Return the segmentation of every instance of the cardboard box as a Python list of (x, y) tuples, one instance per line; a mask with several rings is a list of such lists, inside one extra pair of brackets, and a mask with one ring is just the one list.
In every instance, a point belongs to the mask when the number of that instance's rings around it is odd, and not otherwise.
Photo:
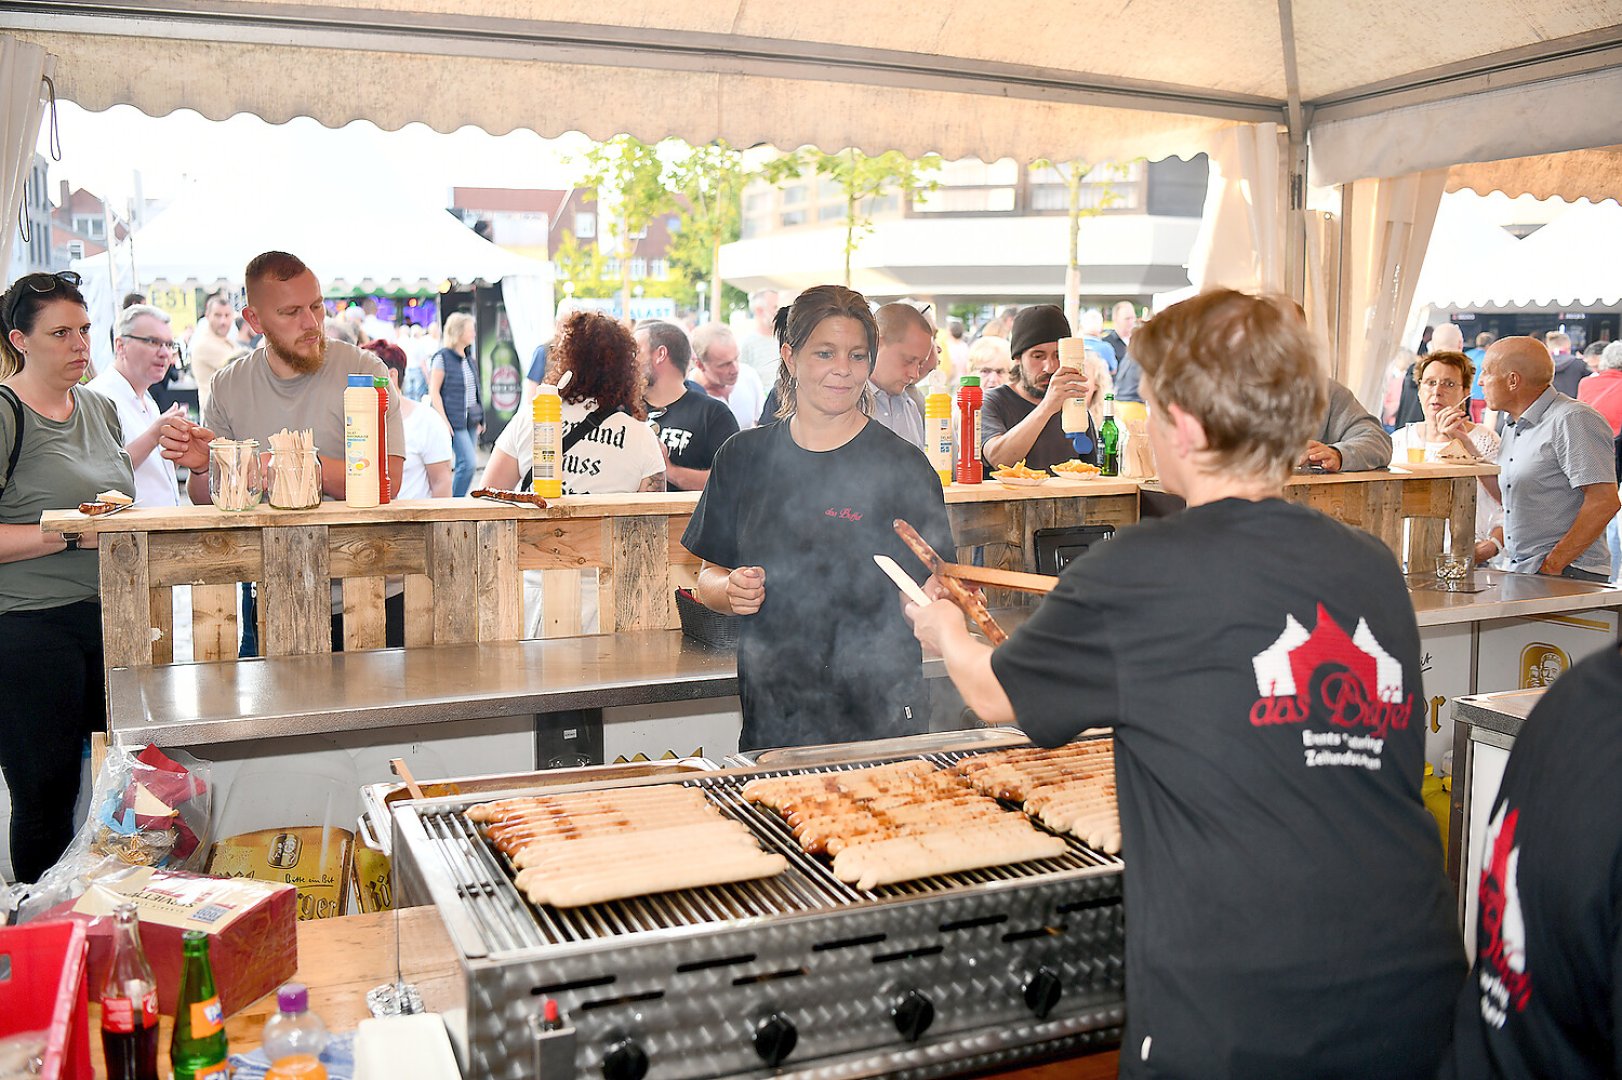
[(113, 913), (118, 904), (131, 900), (137, 905), (142, 943), (157, 980), (160, 1010), (172, 1016), (176, 1002), (181, 965), (181, 935), (191, 929), (210, 934), (210, 961), (226, 1015), (234, 1014), (293, 977), (297, 969), (296, 890), (291, 885), (242, 879), (215, 879), (187, 873), (134, 867), (95, 881), (81, 898), (54, 909), (50, 915), (86, 922), (90, 941), (90, 987), (95, 995), (104, 984), (112, 953)]

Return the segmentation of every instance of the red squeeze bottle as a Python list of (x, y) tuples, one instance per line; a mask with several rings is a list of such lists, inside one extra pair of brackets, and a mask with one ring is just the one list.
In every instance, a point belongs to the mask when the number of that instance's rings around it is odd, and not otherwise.
[(983, 403), (983, 394), (978, 376), (966, 376), (961, 381), (958, 393), (959, 425), (957, 456), (955, 464), (955, 481), (960, 484), (979, 484), (983, 481), (980, 443), (981, 437), (981, 410)]
[(379, 505), (390, 503), (391, 497), (391, 482), (388, 464), (389, 451), (386, 432), (386, 417), (389, 400), (389, 381), (386, 377), (374, 377), (373, 382), (378, 394), (379, 402), (378, 431), (379, 499)]

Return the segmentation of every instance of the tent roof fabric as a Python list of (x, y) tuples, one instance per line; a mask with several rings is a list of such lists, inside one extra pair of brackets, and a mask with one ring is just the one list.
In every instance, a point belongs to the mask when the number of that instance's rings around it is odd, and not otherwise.
[[(61, 0), (0, 8), (0, 29), (43, 45), (58, 57), (59, 93), (92, 110), (126, 102), (158, 116), (184, 106), (217, 118), (245, 110), (275, 122), (306, 114), (334, 127), (361, 116), (389, 129), (417, 120), (446, 131), (471, 123), (496, 134), (522, 126), (550, 136), (576, 129), (598, 139), (622, 131), (641, 137), (843, 147), (1018, 160), (1192, 155), (1225, 125), (1283, 120), (1294, 78), (1302, 101), (1328, 122), (1353, 122), (1389, 102), (1405, 105), (1585, 72), (1622, 44), (1622, 0), (1534, 5), (1515, 0), (1433, 4), (1412, 0), (1070, 0), (1009, 0), (1001, 4), (945, 0), (927, 13), (887, 0), (801, 5), (744, 0), (309, 0), (298, 3), (191, 0)], [(1364, 159), (1348, 151), (1335, 170), (1356, 175)], [(1362, 134), (1345, 141), (1354, 150), (1370, 148)], [(1292, 41), (1282, 40), (1281, 15), (1288, 15)]]
[(1509, 196), (1530, 195), (1540, 200), (1557, 197), (1572, 201), (1581, 198), (1597, 203), (1609, 199), (1622, 203), (1622, 144), (1597, 148), (1454, 166), (1449, 172), (1447, 191), (1469, 190), (1484, 194), (1497, 191)]

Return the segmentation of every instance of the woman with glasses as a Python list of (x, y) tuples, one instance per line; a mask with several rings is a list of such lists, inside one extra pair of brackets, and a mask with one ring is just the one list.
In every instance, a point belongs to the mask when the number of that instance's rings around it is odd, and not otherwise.
[(0, 300), (0, 687), (0, 767), (11, 795), (10, 855), (16, 880), (35, 881), (56, 861), (72, 839), (83, 743), (90, 732), (105, 729), (104, 672), (95, 539), (44, 533), (38, 525), (43, 511), (75, 507), (112, 488), (133, 496), (133, 474), (114, 403), (78, 384), (90, 366), (90, 322), (77, 274), (31, 274), (15, 281)]
[[(1424, 419), (1396, 429), (1392, 434), (1392, 464), (1399, 467), (1412, 460), (1441, 461), (1443, 451), (1456, 443), (1466, 454), (1482, 463), (1496, 462), (1500, 439), (1490, 427), (1470, 421), (1470, 391), (1475, 371), (1474, 362), (1461, 351), (1432, 351), (1418, 359), (1412, 369)], [(1477, 564), (1486, 564), (1503, 551), (1503, 505), (1478, 482), (1475, 555)]]

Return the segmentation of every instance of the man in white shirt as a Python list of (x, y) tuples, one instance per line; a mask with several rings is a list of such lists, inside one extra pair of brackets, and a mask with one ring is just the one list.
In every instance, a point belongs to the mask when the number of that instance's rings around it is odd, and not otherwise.
[(928, 319), (914, 307), (903, 302), (881, 306), (875, 314), (879, 332), (879, 344), (870, 375), (870, 385), (874, 395), (873, 419), (918, 448), (924, 446), (924, 428), (921, 408), (906, 391), (934, 367), (936, 343)]
[(722, 323), (707, 323), (696, 328), (692, 335), (692, 359), (691, 374), (709, 396), (725, 402), (734, 414), (741, 431), (756, 426), (764, 406), (765, 390), (755, 370), (740, 363), (738, 342), (731, 329)]
[(763, 387), (769, 388), (775, 385), (780, 361), (780, 351), (775, 329), (775, 321), (779, 306), (779, 293), (770, 289), (762, 289), (750, 294), (751, 311), (754, 318), (753, 332), (740, 340), (740, 357), (744, 365), (754, 369)]
[(169, 315), (153, 306), (141, 304), (123, 309), (115, 323), (114, 364), (89, 382), (88, 388), (111, 400), (116, 407), (122, 428), (125, 448), (131, 459), (135, 479), (134, 504), (143, 507), (174, 507), (180, 505), (175, 465), (159, 452), (159, 431), (166, 418), (184, 422), (184, 406), (177, 403), (166, 413), (161, 412), (148, 388), (164, 379), (177, 354)]

